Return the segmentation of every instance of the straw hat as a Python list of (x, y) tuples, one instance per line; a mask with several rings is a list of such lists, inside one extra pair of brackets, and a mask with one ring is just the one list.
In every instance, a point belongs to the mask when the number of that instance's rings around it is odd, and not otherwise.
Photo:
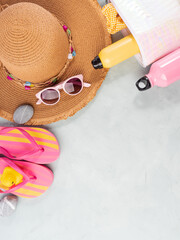
[[(24, 104), (30, 104), (34, 107), (35, 113), (33, 117), (27, 124), (39, 125), (51, 123), (71, 116), (86, 105), (95, 95), (102, 83), (108, 70), (102, 69), (98, 71), (93, 68), (90, 61), (106, 46), (111, 44), (111, 39), (109, 34), (106, 29), (106, 20), (101, 12), (101, 8), (96, 0), (34, 0), (23, 2), (16, 0), (0, 0), (0, 84), (1, 88), (0, 95), (0, 116), (13, 122), (13, 114), (17, 107)], [(78, 95), (74, 96), (69, 96), (61, 90), (61, 100), (55, 105), (49, 106), (43, 104), (36, 105), (37, 99), (35, 95), (44, 88), (55, 83), (55, 78), (58, 83), (71, 77), (82, 73), (85, 82), (90, 83), (92, 87), (86, 88)]]

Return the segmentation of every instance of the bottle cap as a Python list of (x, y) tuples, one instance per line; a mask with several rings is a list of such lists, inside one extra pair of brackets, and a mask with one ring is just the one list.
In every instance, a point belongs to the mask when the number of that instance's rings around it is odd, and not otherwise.
[(95, 69), (102, 69), (103, 67), (102, 63), (99, 57), (100, 56), (96, 56), (94, 59), (93, 61), (92, 59), (92, 64)]
[(139, 91), (143, 91), (147, 90), (151, 88), (151, 84), (147, 76), (145, 76), (143, 77), (136, 82), (136, 87), (137, 87)]

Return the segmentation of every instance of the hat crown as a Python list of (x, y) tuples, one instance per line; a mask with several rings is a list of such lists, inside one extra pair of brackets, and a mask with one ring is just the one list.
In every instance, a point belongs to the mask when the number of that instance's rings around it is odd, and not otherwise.
[(57, 75), (64, 67), (68, 58), (69, 48), (69, 43), (67, 35), (62, 26), (55, 16), (40, 6), (32, 3), (18, 3), (8, 7), (0, 13), (0, 60), (10, 73), (20, 79), (34, 83), (41, 83)]

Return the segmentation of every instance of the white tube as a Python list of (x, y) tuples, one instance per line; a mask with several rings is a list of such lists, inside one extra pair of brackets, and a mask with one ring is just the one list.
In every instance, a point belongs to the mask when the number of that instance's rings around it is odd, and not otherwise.
[[(180, 0), (111, 0), (116, 9), (121, 17), (127, 25), (128, 29), (133, 35), (137, 42), (140, 49), (140, 53), (136, 56), (141, 65), (145, 67), (167, 54), (180, 47)], [(127, 30), (123, 34), (127, 36), (128, 32)]]

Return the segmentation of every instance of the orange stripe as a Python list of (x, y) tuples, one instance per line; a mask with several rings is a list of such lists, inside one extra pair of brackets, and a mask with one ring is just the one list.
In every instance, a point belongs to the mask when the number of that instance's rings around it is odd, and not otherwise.
[[(0, 135), (0, 140), (5, 141), (19, 142), (26, 143), (30, 143), (28, 139), (16, 137), (4, 136)], [(37, 144), (50, 147), (58, 150), (59, 148), (57, 144), (53, 144), (40, 141), (36, 141)]]
[(20, 193), (33, 196), (39, 196), (43, 194), (40, 192), (38, 192), (30, 190), (24, 189), (25, 188), (21, 188), (17, 190), (16, 189), (15, 193)]
[[(43, 139), (54, 141), (56, 141), (55, 137), (41, 133), (36, 132), (32, 131), (25, 130), (27, 131), (25, 132), (28, 132), (31, 136)], [(15, 133), (23, 135), (21, 132), (16, 129), (13, 130), (8, 133)]]
[(47, 146), (53, 148), (57, 150), (59, 150), (59, 146), (55, 144), (48, 143), (39, 141), (36, 141), (36, 143), (38, 143), (40, 145)]
[(46, 190), (49, 188), (46, 186), (33, 184), (32, 183), (28, 183), (25, 185), (31, 187), (36, 188), (42, 190)]
[(24, 195), (19, 193), (20, 194), (17, 193), (13, 193), (20, 197), (31, 199), (35, 197), (33, 196), (27, 196), (29, 195), (25, 196)]
[(19, 142), (30, 143), (28, 139), (16, 137), (13, 137), (0, 135), (0, 140), (5, 141)]
[(35, 128), (29, 127), (32, 129), (37, 130), (43, 132), (49, 133), (50, 132), (46, 130), (41, 128)]

